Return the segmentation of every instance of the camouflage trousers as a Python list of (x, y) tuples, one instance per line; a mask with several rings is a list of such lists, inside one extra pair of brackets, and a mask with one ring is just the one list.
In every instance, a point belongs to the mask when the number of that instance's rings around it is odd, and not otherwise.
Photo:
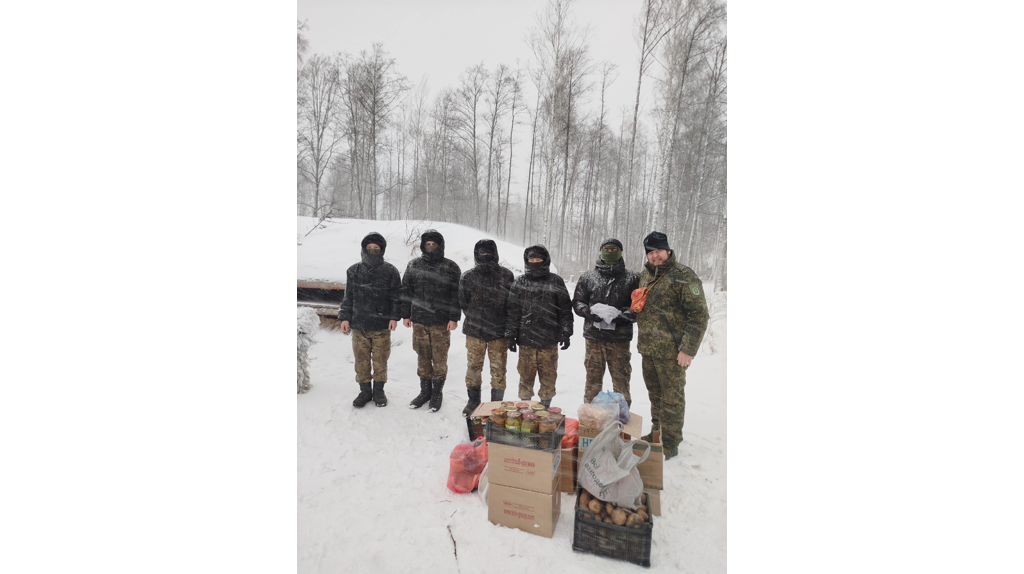
[(651, 403), (651, 415), (652, 429), (661, 428), (663, 444), (667, 452), (676, 448), (682, 441), (682, 432), (685, 410), (685, 397), (684, 393), (686, 368), (679, 366), (676, 358), (663, 359), (642, 355), (642, 372)]
[(612, 379), (613, 391), (623, 394), (628, 404), (632, 405), (629, 387), (632, 369), (630, 362), (631, 357), (630, 342), (602, 342), (591, 339), (585, 338), (585, 355), (584, 364), (586, 372), (586, 378), (584, 402), (589, 404), (593, 398), (602, 391), (604, 374), (606, 365)]
[(427, 326), (413, 322), (413, 348), (417, 355), (417, 374), (419, 378), (436, 379), (445, 379), (448, 371), (447, 362), (451, 336), (446, 324), (433, 326)]
[(466, 383), (467, 388), (480, 388), (482, 384), (482, 372), (485, 356), (489, 357), (490, 369), (490, 385), (492, 389), (505, 390), (506, 386), (506, 367), (508, 350), (505, 339), (498, 339), (490, 341), (486, 341), (466, 335), (467, 362)]
[(558, 345), (554, 344), (543, 348), (537, 348), (519, 345), (518, 350), (519, 357), (517, 369), (520, 377), (518, 396), (521, 400), (531, 400), (533, 396), (534, 380), (539, 374), (540, 384), (538, 395), (541, 400), (551, 400), (555, 395), (555, 386), (557, 375), (558, 351)]
[(374, 381), (387, 382), (387, 364), (391, 350), (391, 338), (389, 330), (373, 331), (362, 331), (353, 329), (351, 333), (357, 383), (364, 384)]

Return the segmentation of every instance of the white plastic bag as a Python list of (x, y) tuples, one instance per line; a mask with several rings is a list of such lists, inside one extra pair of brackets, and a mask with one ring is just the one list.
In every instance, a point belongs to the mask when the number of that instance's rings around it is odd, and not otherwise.
[[(650, 445), (644, 441), (636, 439), (626, 442), (619, 437), (623, 427), (620, 423), (614, 422), (606, 427), (590, 444), (586, 451), (580, 454), (578, 472), (580, 485), (591, 494), (600, 500), (631, 509), (637, 509), (642, 503), (643, 483), (636, 466), (647, 459), (650, 452)], [(638, 442), (648, 445), (646, 451), (639, 457), (633, 454), (633, 445)]]

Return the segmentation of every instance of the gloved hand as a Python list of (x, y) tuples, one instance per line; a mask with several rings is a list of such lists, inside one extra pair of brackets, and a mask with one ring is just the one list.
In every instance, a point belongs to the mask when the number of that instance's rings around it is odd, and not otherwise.
[(560, 340), (561, 344), (560, 348), (561, 350), (565, 350), (569, 348), (570, 342), (569, 337), (565, 337)]
[(516, 338), (508, 338), (507, 341), (507, 346), (508, 350), (512, 352), (516, 352), (517, 350), (517, 342)]
[(636, 323), (636, 314), (628, 309), (620, 312), (622, 313), (614, 319), (615, 322), (624, 323)]
[(602, 318), (596, 314), (592, 313), (588, 313), (588, 318), (591, 322), (596, 323), (600, 323), (604, 320)]

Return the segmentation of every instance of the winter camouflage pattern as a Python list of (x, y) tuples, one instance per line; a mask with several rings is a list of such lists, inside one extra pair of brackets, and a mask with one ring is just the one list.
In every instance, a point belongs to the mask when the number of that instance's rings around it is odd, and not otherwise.
[(467, 361), (466, 384), (467, 388), (480, 388), (482, 384), (482, 372), (485, 355), (488, 357), (490, 365), (490, 385), (492, 389), (505, 390), (506, 384), (507, 347), (504, 339), (497, 339), (488, 342), (471, 336), (466, 336)]
[(642, 355), (642, 372), (651, 403), (651, 415), (652, 429), (661, 428), (663, 444), (667, 452), (675, 450), (682, 441), (682, 432), (685, 410), (685, 397), (684, 390), (686, 382), (685, 376), (686, 368), (679, 366), (676, 358), (663, 359)]
[(419, 378), (438, 379), (445, 379), (447, 372), (447, 358), (450, 346), (450, 334), (445, 325), (434, 325), (430, 326), (417, 323), (413, 323), (413, 348), (417, 355), (417, 374)]
[(353, 329), (351, 333), (357, 383), (387, 382), (387, 364), (391, 350), (391, 332), (387, 329), (379, 331), (364, 331)]
[(655, 267), (647, 263), (639, 281), (641, 288), (652, 284), (657, 280), (648, 295), (643, 310), (637, 314), (638, 337), (637, 348), (641, 355), (673, 360), (682, 352), (692, 357), (697, 353), (708, 324), (709, 314), (701, 281), (690, 268), (678, 263), (673, 252), (664, 264)]
[(629, 387), (632, 369), (630, 363), (631, 355), (629, 342), (602, 342), (592, 339), (585, 339), (586, 349), (584, 363), (586, 371), (586, 380), (584, 402), (589, 404), (595, 396), (602, 392), (604, 374), (606, 366), (611, 376), (613, 386), (612, 390), (623, 394), (627, 402), (631, 406), (631, 397)]
[(518, 346), (518, 371), (520, 378), (518, 396), (520, 400), (532, 400), (535, 377), (539, 375), (540, 387), (538, 394), (540, 400), (551, 400), (555, 395), (555, 385), (557, 376), (558, 350), (557, 344), (542, 348), (523, 346)]

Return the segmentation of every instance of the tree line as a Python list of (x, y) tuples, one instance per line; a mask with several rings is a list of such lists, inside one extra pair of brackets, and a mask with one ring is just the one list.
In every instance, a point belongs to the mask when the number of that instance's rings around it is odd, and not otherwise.
[[(297, 213), (303, 215), (381, 219), (430, 219), (465, 224), (519, 244), (544, 243), (563, 275), (577, 274), (593, 266), (599, 241), (610, 235), (622, 240), (628, 253), (638, 254), (629, 264), (639, 267), (642, 236), (655, 229), (667, 232), (678, 259), (723, 290), (726, 284), (726, 9), (718, 0), (643, 0), (633, 30), (638, 40), (636, 98), (632, 109), (609, 109), (604, 98), (610, 85), (621, 78), (614, 65), (592, 59), (587, 31), (574, 24), (570, 0), (551, 0), (527, 36), (532, 59), (523, 66), (471, 64), (464, 70), (456, 86), (445, 86), (432, 95), (424, 82), (413, 86), (381, 43), (355, 54), (309, 55), (304, 23), (298, 24)], [(654, 103), (644, 112), (639, 107), (644, 86), (654, 94)]]

